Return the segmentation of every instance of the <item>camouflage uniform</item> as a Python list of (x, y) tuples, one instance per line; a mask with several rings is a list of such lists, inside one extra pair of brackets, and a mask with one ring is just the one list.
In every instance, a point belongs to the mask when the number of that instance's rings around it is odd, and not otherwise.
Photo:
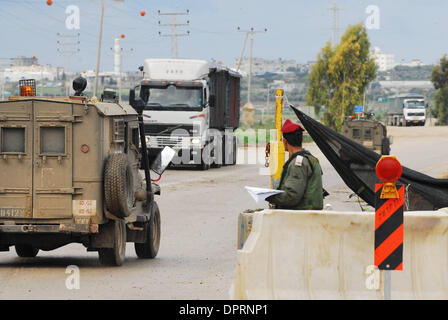
[(275, 195), (265, 199), (272, 204), (278, 209), (299, 210), (323, 210), (323, 204), (322, 170), (320, 165), (318, 159), (313, 156), (305, 149), (294, 154), (284, 165), (278, 190), (282, 190), (286, 192)]

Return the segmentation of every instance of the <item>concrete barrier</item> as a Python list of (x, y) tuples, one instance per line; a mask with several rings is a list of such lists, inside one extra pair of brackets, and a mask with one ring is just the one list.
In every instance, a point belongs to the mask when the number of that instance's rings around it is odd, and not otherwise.
[[(365, 213), (345, 212), (267, 210), (254, 213), (252, 230), (242, 249), (237, 251), (237, 261), (236, 276), (230, 292), (232, 299), (316, 299), (320, 300), (333, 299), (383, 299), (382, 273), (374, 268), (374, 212)], [(405, 212), (403, 271), (391, 271), (391, 299), (448, 299), (448, 208), (435, 212)]]

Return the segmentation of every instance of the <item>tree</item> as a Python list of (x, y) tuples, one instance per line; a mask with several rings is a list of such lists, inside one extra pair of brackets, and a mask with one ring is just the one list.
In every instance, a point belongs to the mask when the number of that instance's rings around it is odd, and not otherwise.
[(435, 66), (432, 71), (431, 81), (432, 81), (436, 90), (435, 99), (435, 112), (437, 115), (438, 122), (436, 123), (439, 125), (448, 125), (448, 62), (446, 54), (440, 61), (440, 64)]
[(314, 106), (316, 114), (318, 114), (322, 106), (326, 107), (324, 115), (324, 123), (329, 126), (335, 129), (340, 130), (345, 117), (353, 113), (355, 105), (363, 104), (364, 93), (369, 83), (376, 78), (377, 68), (373, 59), (370, 54), (370, 44), (365, 27), (361, 23), (348, 28), (346, 32), (342, 37), (339, 45), (332, 47), (330, 42), (322, 49), (317, 58), (317, 62), (312, 69), (309, 78), (309, 85), (307, 95), (307, 104)]

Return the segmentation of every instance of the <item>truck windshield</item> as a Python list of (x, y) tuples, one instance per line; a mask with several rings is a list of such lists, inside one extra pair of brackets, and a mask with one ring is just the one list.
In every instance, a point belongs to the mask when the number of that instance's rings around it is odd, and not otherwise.
[(425, 108), (425, 105), (423, 101), (409, 101), (406, 103), (407, 107), (407, 108), (412, 109), (418, 109)]
[(146, 110), (176, 110), (191, 111), (202, 110), (203, 104), (203, 92), (201, 87), (184, 87), (172, 85), (165, 87), (149, 87), (149, 95), (146, 106)]

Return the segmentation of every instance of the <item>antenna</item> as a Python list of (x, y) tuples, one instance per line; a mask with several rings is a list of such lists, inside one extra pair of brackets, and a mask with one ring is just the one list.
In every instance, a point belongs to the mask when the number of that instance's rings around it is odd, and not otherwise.
[(333, 33), (333, 38), (332, 42), (333, 46), (336, 46), (338, 44), (339, 40), (339, 33), (340, 29), (339, 22), (339, 13), (342, 9), (338, 7), (337, 3), (335, 2), (333, 2), (333, 6), (330, 8), (327, 9), (333, 13), (333, 25), (331, 29)]
[(186, 12), (181, 12), (163, 13), (158, 9), (158, 16), (169, 16), (171, 22), (168, 24), (163, 24), (159, 20), (159, 27), (171, 27), (171, 34), (163, 34), (159, 30), (159, 35), (162, 37), (171, 37), (171, 57), (177, 59), (179, 55), (178, 48), (178, 37), (185, 37), (190, 35), (190, 31), (186, 31), (186, 33), (180, 34), (176, 31), (178, 27), (189, 26), (190, 20), (185, 23), (177, 23), (177, 16), (185, 16), (189, 15), (189, 10), (186, 10)]

